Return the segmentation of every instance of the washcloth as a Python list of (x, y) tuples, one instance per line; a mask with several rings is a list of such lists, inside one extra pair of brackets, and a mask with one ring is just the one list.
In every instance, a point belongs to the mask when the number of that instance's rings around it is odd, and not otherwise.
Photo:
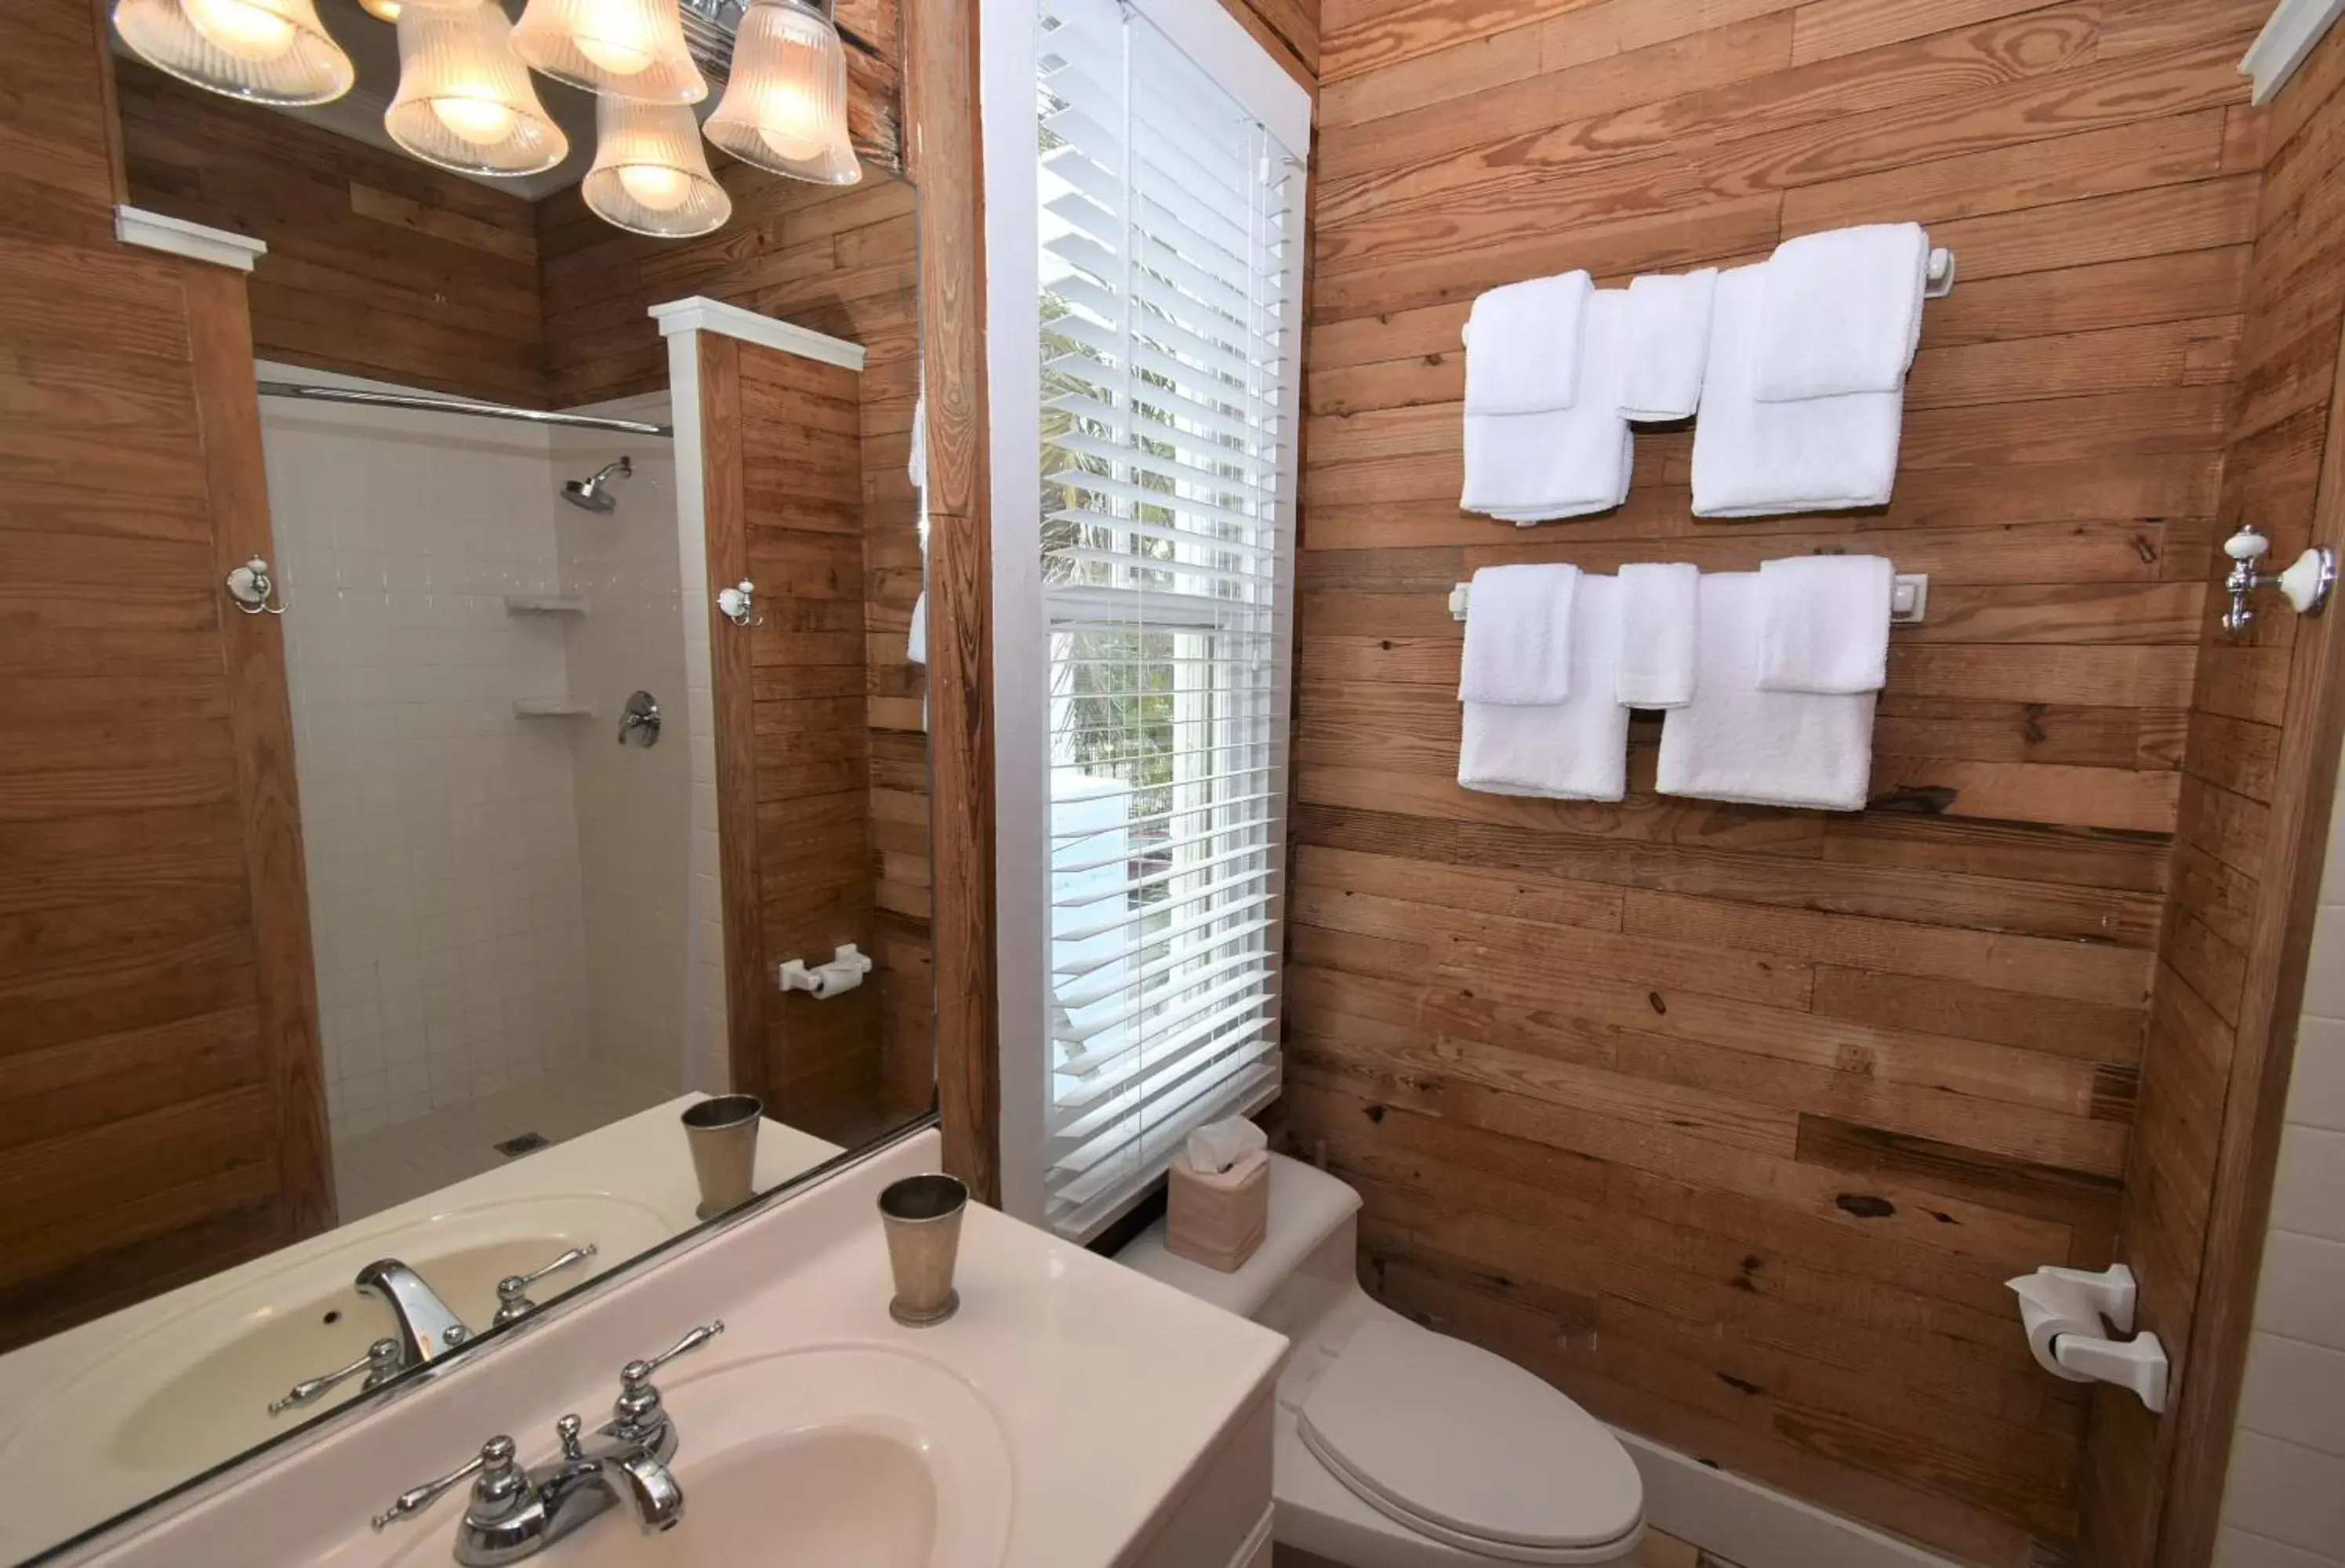
[(1717, 268), (1705, 268), (1684, 274), (1639, 275), (1631, 280), (1627, 295), (1619, 365), (1618, 404), (1621, 414), (1629, 420), (1666, 420), (1692, 416), (1699, 405), (1706, 363)]
[[(1627, 423), (1606, 397), (1589, 396), (1565, 409), (1513, 415), (1466, 413), (1464, 422), (1464, 481), (1460, 509), (1527, 524), (1608, 511), (1621, 504), (1628, 494), (1634, 445)], [(1611, 387), (1616, 383), (1619, 335), (1626, 291), (1603, 289), (1589, 301), (1582, 365), (1592, 384)]]
[(1458, 698), (1468, 703), (1550, 706), (1565, 702), (1571, 691), (1573, 610), (1580, 580), (1579, 568), (1567, 564), (1528, 564), (1481, 568), (1471, 581)]
[(1662, 794), (1761, 804), (1856, 812), (1867, 802), (1875, 694), (1826, 695), (1762, 692), (1755, 684), (1761, 586), (1756, 573), (1704, 574), (1700, 593), (1699, 666), (1693, 700), (1665, 715), (1658, 766), (1658, 788)]
[(1464, 703), (1458, 779), (1462, 786), (1485, 793), (1616, 802), (1625, 795), (1629, 713), (1614, 697), (1619, 607), (1617, 578), (1588, 576), (1581, 580), (1573, 613), (1571, 697), (1552, 707)]
[(1466, 410), (1470, 414), (1525, 414), (1573, 407), (1580, 386), (1585, 315), (1593, 287), (1589, 273), (1580, 270), (1505, 286), (1484, 292), (1474, 302), (1464, 334), (1467, 347)]
[(1809, 556), (1768, 561), (1761, 567), (1757, 683), (1764, 691), (1841, 694), (1876, 692), (1884, 685), (1893, 577), (1893, 562), (1880, 556)]
[(1631, 708), (1669, 709), (1683, 706), (1693, 695), (1697, 665), (1699, 570), (1687, 563), (1631, 563), (1619, 568), (1621, 607), (1617, 694), (1621, 703)]
[(1692, 511), (1697, 516), (1729, 517), (1879, 506), (1889, 501), (1895, 476), (1903, 392), (1863, 393), (1787, 402), (1759, 402), (1751, 393), (1761, 268), (1749, 266), (1721, 273), (1716, 293), (1709, 359), (1692, 457)]
[(1764, 402), (1900, 389), (1919, 341), (1928, 253), (1927, 235), (1917, 223), (1860, 226), (1798, 237), (1781, 243), (1763, 269), (1753, 391)]

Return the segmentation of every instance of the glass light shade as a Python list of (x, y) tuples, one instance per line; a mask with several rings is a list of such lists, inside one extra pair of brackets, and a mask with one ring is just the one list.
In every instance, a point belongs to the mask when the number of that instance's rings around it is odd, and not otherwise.
[(513, 35), (515, 50), (530, 66), (571, 85), (599, 93), (650, 102), (689, 105), (706, 97), (707, 86), (691, 57), (683, 31), (677, 0), (530, 0)]
[(511, 25), (496, 0), (480, 0), (461, 9), (446, 9), (406, 0), (397, 24), (401, 72), (397, 94), (383, 118), (386, 130), (403, 149), (428, 162), (462, 173), (516, 177), (540, 172), (560, 163), (569, 151), (566, 137), (543, 108), (523, 64), (511, 48)]
[(597, 156), (581, 187), (586, 205), (603, 219), (623, 229), (655, 237), (678, 238), (706, 234), (721, 227), (731, 215), (731, 200), (708, 170), (693, 111), (686, 106), (645, 103), (605, 95), (597, 100)]
[(356, 78), (352, 63), (319, 20), (312, 0), (118, 0), (113, 13), (114, 25), (127, 46), (142, 59), (177, 78), (218, 93), (266, 104), (294, 106), (325, 103), (347, 94)]
[(726, 93), (704, 128), (708, 140), (735, 157), (769, 171), (820, 184), (850, 185), (861, 177), (848, 130), (846, 63), (843, 46), (834, 25), (804, 0), (751, 0), (739, 25)]

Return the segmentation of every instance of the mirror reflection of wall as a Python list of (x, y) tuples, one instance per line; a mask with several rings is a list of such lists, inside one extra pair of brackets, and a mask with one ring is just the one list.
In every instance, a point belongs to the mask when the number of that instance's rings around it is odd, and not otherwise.
[[(706, 1218), (681, 1110), (729, 1089), (763, 1095), (752, 1180), (768, 1190), (930, 1108), (926, 683), (912, 646), (924, 573), (913, 455), (919, 379), (916, 195), (898, 170), (900, 40), (893, 0), (849, 0), (841, 16), (857, 179), (821, 186), (705, 151), (730, 217), (705, 236), (666, 239), (614, 228), (581, 192), (598, 145), (594, 96), (531, 76), (569, 156), (518, 179), (452, 174), (400, 150), (382, 126), (401, 71), (394, 32), (350, 0), (319, 0), (320, 20), (352, 62), (355, 86), (340, 102), (289, 112), (209, 94), (116, 49), (111, 66), (127, 207), (266, 245), (247, 273), (111, 245), (114, 193), (91, 181), (85, 213), (0, 265), (50, 320), (24, 323), (27, 376), (71, 374), (94, 400), (42, 406), (31, 434), (77, 454), (79, 494), (30, 497), (9, 524), (70, 594), (11, 664), (37, 683), (42, 723), (0, 764), (21, 789), (10, 851), (37, 871), (15, 914), (45, 925), (34, 991), (5, 1004), (9, 1203), (0, 1219), (0, 1460), (40, 1504), (0, 1519), (0, 1561), (16, 1561), (287, 1431), (636, 1257)], [(739, 510), (746, 563), (720, 572), (699, 510), (706, 421), (678, 406), (655, 306), (698, 298), (850, 348), (863, 367), (837, 388), (725, 433), (761, 472)], [(56, 37), (10, 15), (0, 44), (49, 68), (65, 126), (101, 125), (103, 40)], [(851, 995), (784, 995), (777, 966), (854, 942), (874, 966)], [(746, 717), (727, 728), (708, 659), (737, 633)], [(147, 770), (157, 787), (136, 797), (75, 785), (94, 756)], [(735, 629), (709, 590), (755, 573), (764, 623)], [(419, 1337), (404, 1297), (411, 1276), (458, 1330)], [(239, 604), (222, 577), (263, 559), (267, 595)], [(719, 811), (722, 762), (739, 756), (752, 788)], [(716, 106), (726, 78), (699, 23), (693, 37)]]

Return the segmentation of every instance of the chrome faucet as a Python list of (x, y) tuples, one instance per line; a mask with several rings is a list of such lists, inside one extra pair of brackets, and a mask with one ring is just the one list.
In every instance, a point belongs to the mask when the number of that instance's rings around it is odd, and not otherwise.
[(366, 1265), (353, 1281), (360, 1295), (379, 1297), (389, 1303), (395, 1317), (406, 1367), (422, 1364), (468, 1341), (472, 1332), (413, 1269), (395, 1259), (382, 1259)]
[(647, 1535), (672, 1528), (683, 1518), (684, 1493), (668, 1469), (678, 1446), (677, 1434), (650, 1376), (668, 1361), (701, 1347), (724, 1330), (720, 1320), (693, 1330), (664, 1353), (626, 1364), (610, 1420), (588, 1435), (576, 1414), (564, 1415), (555, 1423), (561, 1453), (546, 1466), (525, 1470), (516, 1464), (514, 1442), (508, 1436), (492, 1437), (468, 1464), (403, 1493), (371, 1523), (376, 1531), (422, 1511), (458, 1482), (472, 1480), (469, 1506), (459, 1524), (453, 1556), (465, 1568), (498, 1568), (535, 1554), (616, 1505)]

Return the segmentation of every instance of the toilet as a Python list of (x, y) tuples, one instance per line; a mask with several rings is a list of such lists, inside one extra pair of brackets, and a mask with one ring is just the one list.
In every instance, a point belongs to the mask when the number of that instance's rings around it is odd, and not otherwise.
[(1276, 1541), (1349, 1568), (1487, 1568), (1495, 1564), (1610, 1563), (1632, 1556), (1644, 1532), (1643, 1484), (1629, 1455), (1609, 1430), (1532, 1373), (1485, 1351), (1416, 1325), (1369, 1298), (1356, 1280), (1356, 1193), (1343, 1182), (1304, 1163), (1273, 1154), (1269, 1222), (1263, 1245), (1239, 1270), (1226, 1274), (1167, 1252), (1162, 1219), (1116, 1254), (1132, 1269), (1282, 1332), (1291, 1345), (1278, 1381), (1274, 1482)]

